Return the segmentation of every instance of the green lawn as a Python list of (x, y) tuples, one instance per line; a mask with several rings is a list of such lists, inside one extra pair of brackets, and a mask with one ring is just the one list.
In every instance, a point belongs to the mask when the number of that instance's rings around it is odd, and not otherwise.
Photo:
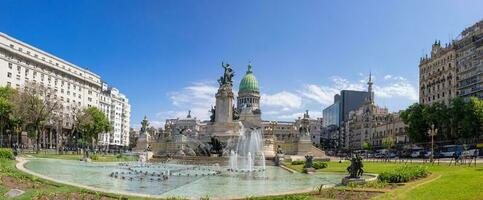
[[(439, 165), (408, 163), (408, 165), (425, 165), (432, 174), (426, 178), (405, 184), (394, 189), (388, 190), (384, 190), (386, 193), (375, 198), (376, 199), (466, 199), (483, 199), (483, 164), (479, 164), (475, 167), (461, 166), (450, 166), (446, 163), (442, 163)], [(405, 164), (397, 163), (365, 162), (364, 167), (365, 172), (370, 173), (380, 173), (384, 171), (394, 169)], [(328, 162), (328, 168), (316, 170), (319, 172), (346, 172), (346, 168), (351, 164), (348, 162), (339, 163), (337, 162)], [(283, 163), (288, 167), (300, 172), (302, 171), (303, 165), (292, 165), (288, 162)], [(345, 189), (348, 187), (337, 187), (340, 189)], [(301, 199), (307, 199), (304, 195)]]

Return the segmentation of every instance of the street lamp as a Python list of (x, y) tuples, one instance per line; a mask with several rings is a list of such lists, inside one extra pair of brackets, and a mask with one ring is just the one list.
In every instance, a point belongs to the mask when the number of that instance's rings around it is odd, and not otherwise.
[(431, 149), (430, 162), (433, 162), (434, 154), (434, 136), (437, 135), (438, 130), (436, 127), (436, 130), (434, 124), (432, 124), (431, 127), (432, 128), (428, 130), (428, 135), (431, 136)]

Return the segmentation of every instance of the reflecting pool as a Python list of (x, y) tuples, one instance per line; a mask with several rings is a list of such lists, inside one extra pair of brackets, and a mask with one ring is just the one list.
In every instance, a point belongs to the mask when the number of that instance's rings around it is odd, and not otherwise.
[(227, 167), (215, 165), (208, 166), (172, 164), (168, 163), (145, 164), (135, 163), (89, 163), (78, 161), (46, 159), (32, 159), (24, 165), (26, 169), (51, 178), (68, 182), (98, 188), (112, 192), (126, 192), (144, 195), (155, 195), (161, 197), (184, 197), (188, 198), (211, 197), (224, 198), (258, 196), (299, 191), (313, 188), (320, 185), (331, 186), (338, 184), (345, 175), (332, 173), (319, 173), (310, 175), (298, 173), (291, 173), (279, 167), (268, 166), (264, 169), (254, 170), (249, 172), (243, 171), (234, 171)]

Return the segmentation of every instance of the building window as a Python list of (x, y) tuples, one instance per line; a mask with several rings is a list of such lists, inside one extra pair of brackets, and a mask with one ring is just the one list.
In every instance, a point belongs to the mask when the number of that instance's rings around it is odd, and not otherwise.
[(11, 78), (12, 77), (12, 73), (10, 72), (8, 72), (7, 75), (8, 78)]

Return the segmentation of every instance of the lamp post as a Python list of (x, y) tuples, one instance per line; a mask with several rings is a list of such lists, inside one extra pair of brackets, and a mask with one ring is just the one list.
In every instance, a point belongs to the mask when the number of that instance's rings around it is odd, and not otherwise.
[(430, 162), (433, 162), (434, 154), (434, 136), (437, 135), (438, 130), (436, 127), (436, 130), (434, 124), (432, 124), (431, 127), (432, 128), (428, 130), (428, 135), (431, 136), (431, 149)]

